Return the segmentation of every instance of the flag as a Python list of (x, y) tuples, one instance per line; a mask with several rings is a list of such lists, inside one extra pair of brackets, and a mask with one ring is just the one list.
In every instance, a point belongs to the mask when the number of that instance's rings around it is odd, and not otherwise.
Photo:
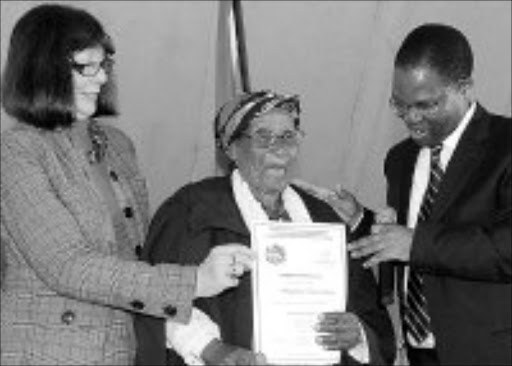
[[(239, 93), (246, 92), (250, 90), (244, 29), (241, 0), (218, 0), (218, 14), (217, 37), (216, 60), (215, 91), (215, 102), (216, 112), (227, 101)], [(224, 155), (217, 148), (216, 153), (217, 173), (222, 173), (227, 167), (227, 162)]]

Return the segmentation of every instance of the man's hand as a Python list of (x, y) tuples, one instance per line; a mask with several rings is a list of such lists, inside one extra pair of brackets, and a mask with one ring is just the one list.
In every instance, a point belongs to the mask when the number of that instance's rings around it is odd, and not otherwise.
[(362, 327), (358, 318), (355, 314), (348, 312), (332, 312), (328, 313), (323, 313), (315, 328), (320, 334), (316, 340), (318, 344), (329, 350), (349, 350), (357, 345), (362, 339)]
[(206, 364), (207, 365), (266, 365), (266, 360), (264, 355), (239, 347), (224, 343), (217, 339), (214, 339), (206, 346), (201, 355), (201, 357)]
[(338, 184), (334, 190), (323, 188), (301, 180), (294, 180), (292, 183), (307, 191), (307, 192), (329, 204), (336, 212), (340, 218), (352, 228), (359, 220), (363, 212), (363, 207), (351, 193), (343, 188)]
[(197, 278), (196, 297), (208, 297), (216, 295), (221, 292), (230, 287), (234, 287), (238, 285), (239, 281), (238, 277), (246, 271), (250, 270), (255, 254), (247, 247), (240, 244), (228, 244), (215, 247), (211, 250), (206, 259), (199, 265), (197, 273)]
[(413, 235), (413, 230), (403, 226), (392, 224), (377, 224), (372, 227), (373, 234), (347, 244), (348, 250), (353, 258), (369, 257), (363, 265), (364, 267), (368, 268), (383, 262), (397, 260), (406, 262), (409, 261)]
[[(395, 224), (397, 221), (397, 214), (395, 210), (390, 207), (386, 207), (381, 209), (376, 210), (375, 215), (375, 220), (376, 224)], [(374, 229), (373, 229), (372, 231), (378, 231)]]

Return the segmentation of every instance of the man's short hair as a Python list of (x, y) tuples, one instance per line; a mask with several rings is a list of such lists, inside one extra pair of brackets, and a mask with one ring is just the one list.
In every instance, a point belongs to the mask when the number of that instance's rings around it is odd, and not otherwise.
[(471, 78), (473, 67), (473, 55), (470, 44), (464, 35), (460, 31), (453, 27), (441, 24), (425, 24), (416, 28), (406, 37), (397, 53), (395, 60), (395, 67), (406, 68), (410, 68), (425, 65), (433, 69), (450, 84), (457, 83)]

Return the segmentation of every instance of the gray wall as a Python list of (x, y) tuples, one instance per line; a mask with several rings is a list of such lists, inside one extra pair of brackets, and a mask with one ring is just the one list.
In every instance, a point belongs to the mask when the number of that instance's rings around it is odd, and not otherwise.
[[(368, 205), (375, 207), (384, 205), (384, 180), (382, 174), (382, 160), (388, 147), (404, 136), (402, 124), (393, 117), (387, 105), (393, 56), (404, 35), (413, 27), (425, 21), (444, 21), (459, 27), (470, 39), (476, 55), (476, 92), (483, 104), (493, 111), (511, 115), (511, 3), (507, 1), (413, 2), (387, 1), (244, 1), (244, 6), (250, 74), (253, 88), (273, 88), (285, 92), (300, 93), (303, 104), (303, 127), (307, 134), (302, 153), (301, 170), (303, 177), (315, 183), (332, 186), (338, 182), (353, 191)], [(88, 9), (101, 20), (112, 35), (117, 46), (116, 64), (120, 89), (121, 117), (116, 123), (133, 138), (138, 149), (141, 166), (148, 179), (153, 209), (167, 196), (189, 181), (213, 173), (213, 138), (210, 130), (213, 117), (217, 2), (213, 1), (61, 1)], [(8, 40), (13, 24), (23, 12), (41, 1), (1, 1), (1, 65), (3, 69)], [(2, 112), (1, 130), (11, 123)]]

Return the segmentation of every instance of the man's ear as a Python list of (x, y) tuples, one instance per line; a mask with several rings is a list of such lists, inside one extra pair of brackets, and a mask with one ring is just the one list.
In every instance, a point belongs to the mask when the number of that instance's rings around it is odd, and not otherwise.
[(467, 78), (458, 82), (458, 86), (459, 90), (463, 92), (465, 94), (471, 94), (473, 88), (474, 82), (472, 78), (470, 77)]
[(461, 80), (458, 81), (455, 85), (456, 90), (466, 101), (470, 103), (474, 101), (475, 99), (474, 91), (473, 86), (473, 80), (470, 76), (468, 78)]

